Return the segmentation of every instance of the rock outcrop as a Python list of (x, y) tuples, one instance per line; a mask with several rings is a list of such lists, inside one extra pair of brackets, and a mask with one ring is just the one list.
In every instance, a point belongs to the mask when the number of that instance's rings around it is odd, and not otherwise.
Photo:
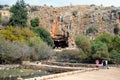
[[(39, 17), (40, 21), (40, 23), (39, 25), (46, 28), (51, 34), (51, 36), (53, 39), (53, 40), (58, 42), (65, 41), (66, 44), (68, 44), (68, 47), (74, 47), (75, 45), (74, 40), (76, 36), (77, 35), (82, 34), (80, 35), (85, 35), (92, 39), (93, 39), (100, 34), (103, 34), (107, 32), (110, 33), (114, 34), (114, 28), (115, 24), (120, 24), (120, 8), (112, 7), (94, 6), (68, 6), (64, 7), (57, 8), (51, 7), (37, 7), (38, 9), (38, 11), (33, 12), (29, 14), (29, 22), (32, 18)], [(86, 33), (87, 29), (91, 28), (93, 27), (98, 30), (97, 31), (96, 33)]]

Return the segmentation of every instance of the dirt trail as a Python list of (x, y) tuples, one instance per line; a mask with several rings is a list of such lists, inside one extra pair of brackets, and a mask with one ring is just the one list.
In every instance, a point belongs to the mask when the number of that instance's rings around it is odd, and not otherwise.
[(91, 71), (90, 72), (78, 73), (71, 75), (60, 77), (59, 77), (52, 79), (48, 79), (51, 80), (120, 80), (120, 68), (110, 67), (110, 69), (103, 69)]

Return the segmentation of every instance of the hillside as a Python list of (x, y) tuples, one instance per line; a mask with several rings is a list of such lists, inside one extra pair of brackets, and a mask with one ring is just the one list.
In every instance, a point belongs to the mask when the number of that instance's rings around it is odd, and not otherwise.
[[(40, 21), (40, 23), (39, 25), (46, 28), (51, 34), (51, 35), (54, 40), (55, 44), (59, 45), (58, 46), (58, 47), (64, 44), (66, 44), (66, 46), (73, 47), (74, 45), (74, 39), (76, 35), (81, 34), (87, 35), (90, 39), (94, 39), (97, 35), (106, 33), (107, 32), (114, 34), (114, 30), (115, 24), (120, 24), (120, 8), (112, 7), (94, 6), (95, 5), (91, 6), (84, 5), (82, 6), (69, 6), (56, 8), (52, 7), (46, 7), (48, 6), (42, 7), (37, 6), (37, 11), (35, 11), (29, 14), (29, 21), (34, 18), (37, 17), (39, 17)], [(92, 31), (91, 32), (88, 30), (92, 29)]]

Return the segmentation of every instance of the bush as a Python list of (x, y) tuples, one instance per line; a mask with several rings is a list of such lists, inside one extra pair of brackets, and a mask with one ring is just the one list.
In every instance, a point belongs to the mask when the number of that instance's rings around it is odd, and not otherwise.
[(54, 53), (54, 51), (50, 48), (52, 47), (50, 47), (46, 44), (44, 43), (40, 37), (32, 37), (31, 39), (30, 37), (29, 43), (30, 47), (34, 47), (35, 51), (33, 55), (31, 56), (32, 60), (46, 60), (51, 59)]
[(111, 62), (115, 63), (119, 63), (120, 65), (120, 53), (115, 50), (112, 50), (110, 53), (110, 58)]
[(53, 47), (54, 46), (54, 42), (51, 37), (49, 32), (44, 29), (44, 28), (41, 27), (33, 30), (35, 31), (33, 32), (37, 33), (40, 38), (50, 46)]
[(113, 36), (112, 42), (110, 44), (109, 51), (115, 50), (120, 53), (120, 37), (116, 36)]
[(80, 59), (80, 55), (79, 50), (64, 50), (60, 52), (57, 52), (56, 54), (58, 62), (59, 61), (69, 62), (73, 61), (78, 62)]
[(38, 11), (37, 7), (31, 7), (31, 12)]
[(78, 48), (84, 53), (84, 58), (86, 55), (86, 58), (90, 56), (91, 54), (90, 55), (91, 51), (91, 44), (87, 37), (85, 36), (77, 36), (75, 40), (75, 42)]
[(108, 59), (109, 60), (108, 48), (106, 44), (99, 41), (93, 41), (92, 44), (92, 58), (95, 59)]
[(33, 31), (32, 31), (28, 28), (23, 28), (15, 27), (17, 28), (9, 27), (7, 29), (3, 30), (0, 31), (0, 34), (6, 39), (12, 41), (28, 41), (30, 37), (36, 36), (35, 35)]
[(86, 35), (90, 34), (90, 33), (94, 34), (98, 32), (97, 28), (93, 27), (89, 27), (86, 31)]
[(40, 18), (35, 17), (37, 18), (31, 20), (30, 22), (32, 27), (36, 27), (39, 26), (39, 22), (40, 24), (39, 19)]
[(32, 54), (33, 50), (33, 49), (28, 46), (23, 42), (12, 42), (8, 41), (1, 37), (0, 44), (0, 58), (1, 62), (0, 63), (18, 63), (19, 61), (19, 63), (24, 60), (30, 60), (30, 55)]
[(94, 40), (97, 41), (101, 41), (101, 42), (106, 44), (108, 47), (108, 51), (112, 49), (109, 48), (112, 46), (111, 44), (114, 37), (113, 35), (106, 33), (104, 34), (99, 36)]
[(73, 10), (72, 13), (73, 16), (76, 16), (78, 12), (77, 10)]
[[(103, 47), (104, 49), (107, 49), (108, 48), (108, 52), (109, 54), (107, 54), (107, 52), (106, 53), (107, 55), (109, 55), (109, 59), (111, 62), (115, 62), (118, 63), (117, 60), (120, 57), (119, 53), (120, 54), (120, 38), (117, 36), (116, 35), (108, 34), (108, 33), (99, 36), (94, 41), (96, 41), (96, 42), (101, 42), (101, 47)], [(105, 45), (107, 46), (107, 48), (105, 48)], [(106, 50), (103, 50), (102, 52), (106, 51)], [(115, 59), (115, 56), (117, 59)], [(98, 50), (96, 50), (97, 52)], [(102, 49), (101, 49), (102, 50)], [(117, 57), (116, 57), (117, 56)], [(118, 58), (117, 57), (118, 57)], [(119, 60), (118, 61), (119, 61)]]
[(96, 38), (95, 41), (100, 41), (106, 44), (108, 48), (108, 52), (111, 52), (115, 47), (115, 49), (119, 49), (120, 41), (119, 43), (120, 38), (117, 36), (110, 34), (106, 33), (106, 34), (101, 35)]
[(2, 21), (1, 15), (1, 11), (0, 13), (0, 25)]
[(0, 37), (1, 38), (0, 41), (0, 63), (20, 63), (25, 60), (36, 60), (34, 61), (39, 60), (47, 60), (52, 58), (54, 51), (49, 47), (38, 37), (34, 37), (30, 38), (29, 43), (28, 41), (29, 45), (27, 43), (23, 42), (17, 42), (13, 41), (13, 42), (6, 40), (2, 37)]

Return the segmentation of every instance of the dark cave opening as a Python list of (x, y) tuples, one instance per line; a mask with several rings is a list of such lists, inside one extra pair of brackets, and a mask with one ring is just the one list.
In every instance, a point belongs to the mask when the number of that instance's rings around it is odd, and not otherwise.
[(55, 44), (54, 48), (63, 48), (68, 47), (68, 41), (66, 40), (59, 41), (58, 39), (58, 41), (54, 41), (54, 46)]

